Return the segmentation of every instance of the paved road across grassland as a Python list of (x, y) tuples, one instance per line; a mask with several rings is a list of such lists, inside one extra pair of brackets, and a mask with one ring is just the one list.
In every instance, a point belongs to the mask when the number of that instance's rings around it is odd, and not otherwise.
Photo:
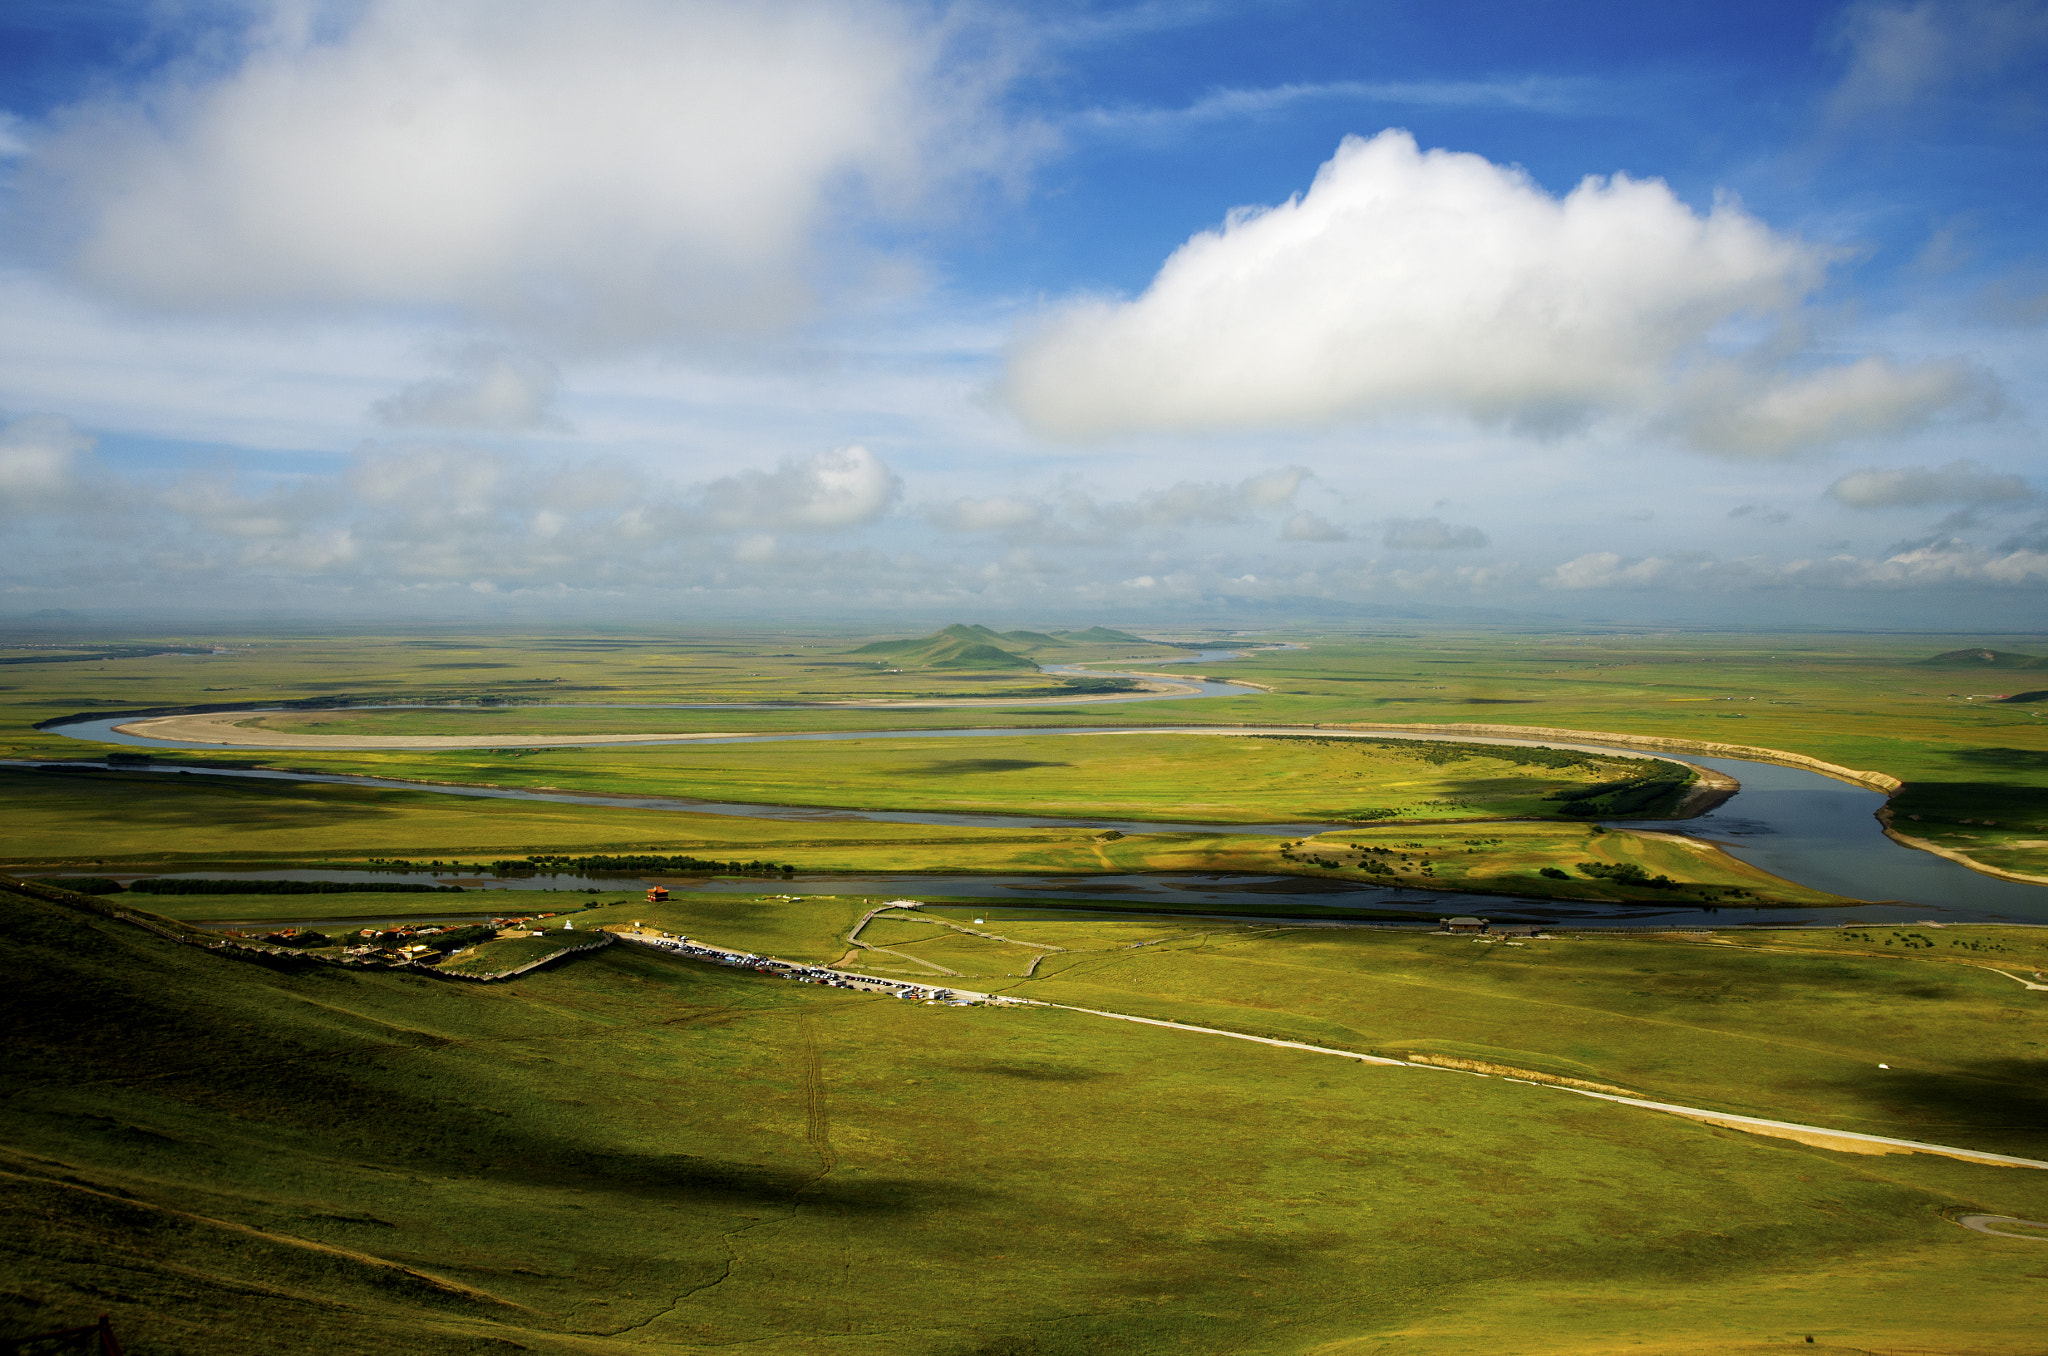
[[(1223, 1037), (1282, 1049), (1349, 1059), (1362, 1064), (1420, 1069), (1478, 1077), (1500, 1077), (1505, 1081), (1688, 1118), (1710, 1124), (1843, 1152), (1874, 1154), (1906, 1152), (1929, 1153), (1984, 1165), (2048, 1169), (2048, 1161), (1748, 1116), (1624, 1096), (1546, 1082), (1539, 1073), (1520, 1078), (1504, 1071), (1496, 1074), (1450, 1068), (1337, 1048), (1172, 1021), (1003, 995), (950, 989), (957, 1000), (1054, 1009), (1187, 1033)], [(867, 987), (880, 983), (871, 976), (833, 970), (834, 974)], [(872, 917), (904, 906), (892, 903), (870, 911), (853, 930), (857, 932)], [(782, 965), (795, 965), (765, 957), (748, 957)], [(1970, 1217), (1996, 1221), (2002, 1217)]]
[[(2013, 1217), (1979, 1214), (1970, 1214), (1957, 1217), (1955, 1222), (1963, 1227), (1982, 1233), (1999, 1237), (2048, 1242), (2048, 1223), (2020, 1219)], [(2014, 1233), (1990, 1227), (1995, 1224), (2010, 1224), (2044, 1231), (2040, 1233)]]

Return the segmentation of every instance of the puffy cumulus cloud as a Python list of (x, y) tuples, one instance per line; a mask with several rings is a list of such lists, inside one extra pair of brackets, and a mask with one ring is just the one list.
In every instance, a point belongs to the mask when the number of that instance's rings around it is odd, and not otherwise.
[(1420, 150), (1407, 132), (1388, 131), (1370, 139), (1347, 138), (1305, 193), (1271, 209), (1241, 209), (1173, 253), (1143, 295), (1129, 301), (1084, 300), (1054, 312), (1021, 336), (1010, 353), (1001, 394), (1031, 427), (1058, 436), (1083, 439), (1133, 431), (1325, 424), (1370, 417), (1447, 413), (1538, 432), (1562, 430), (1600, 413), (1662, 421), (1704, 448), (1765, 452), (1907, 426), (1959, 400), (1981, 380), (1948, 364), (1922, 368), (1876, 363), (1787, 377), (1758, 354), (1731, 360), (1713, 342), (1731, 321), (1787, 315), (1822, 281), (1826, 255), (1725, 202), (1698, 215), (1659, 181), (1590, 178), (1558, 199), (1521, 172), (1470, 154)]
[(1304, 510), (1293, 515), (1284, 523), (1280, 535), (1282, 540), (1296, 542), (1336, 543), (1350, 540), (1348, 532), (1314, 513)]
[(430, 306), (595, 343), (628, 342), (686, 332), (751, 330), (791, 318), (805, 306), (807, 264), (819, 243), (857, 247), (861, 224), (936, 200), (935, 181), (1018, 153), (986, 113), (1001, 67), (947, 50), (960, 27), (931, 10), (887, 0), (461, 0), (425, 5), (399, 0), (272, 0), (225, 70), (218, 60), (180, 64), (158, 89), (93, 98), (59, 115), (27, 159), (23, 188), (81, 279), (121, 299), (172, 308)]
[(877, 519), (893, 505), (902, 491), (901, 481), (878, 456), (862, 446), (855, 445), (817, 454), (805, 460), (786, 460), (774, 472), (748, 471), (704, 485), (701, 495), (704, 510), (712, 521), (725, 528), (770, 527), (817, 530), (852, 526)]
[(1394, 519), (1385, 524), (1383, 540), (1388, 549), (1407, 550), (1433, 550), (1476, 549), (1488, 546), (1490, 541), (1487, 535), (1476, 527), (1450, 525), (1437, 518), (1421, 519)]
[(500, 345), (476, 344), (446, 354), (450, 376), (423, 379), (372, 405), (372, 414), (383, 424), (398, 427), (524, 431), (564, 427), (550, 410), (561, 380), (556, 367), (545, 359)]
[(16, 510), (62, 507), (83, 493), (83, 465), (95, 442), (62, 417), (46, 414), (30, 414), (13, 419), (0, 429), (0, 506)]
[(2032, 502), (2039, 496), (2021, 475), (1994, 472), (1973, 461), (1959, 460), (1940, 467), (1867, 468), (1843, 476), (1828, 487), (1826, 495), (1853, 509), (1914, 508), (1935, 505), (1961, 505), (1969, 507), (2008, 506)]
[(1047, 496), (966, 497), (930, 506), (924, 516), (936, 526), (960, 533), (984, 533), (1051, 544), (1096, 544), (1117, 541), (1144, 530), (1173, 530), (1208, 524), (1244, 523), (1261, 513), (1287, 508), (1312, 473), (1300, 466), (1287, 466), (1232, 482), (1183, 481), (1124, 500), (1104, 500), (1073, 484)]

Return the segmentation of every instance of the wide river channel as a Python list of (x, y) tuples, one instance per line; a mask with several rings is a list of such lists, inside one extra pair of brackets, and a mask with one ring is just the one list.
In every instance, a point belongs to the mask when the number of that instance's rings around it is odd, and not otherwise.
[[(1411, 913), (1418, 919), (1471, 910), (1499, 920), (1656, 925), (1822, 924), (1840, 922), (1982, 921), (2048, 924), (2048, 887), (1992, 877), (1886, 837), (1876, 816), (1885, 795), (1810, 771), (1756, 761), (1660, 753), (1653, 756), (1723, 772), (1739, 781), (1742, 790), (1715, 810), (1690, 820), (1611, 824), (1680, 833), (1711, 843), (1771, 874), (1823, 891), (1872, 902), (1845, 909), (1758, 909), (1676, 903), (1619, 904), (1540, 900), (1365, 885), (1350, 881), (1266, 875), (1210, 874), (951, 876), (920, 874), (800, 876), (769, 887), (786, 894), (908, 893), (926, 896), (1117, 905), (1135, 915), (1190, 907), (1206, 912), (1237, 902), (1267, 918), (1282, 903), (1299, 903), (1307, 920), (1333, 912)], [(1065, 827), (1143, 832), (1252, 833), (1297, 836), (1356, 825), (1319, 823), (1231, 824), (757, 805), (666, 797), (590, 795), (436, 784), (340, 774), (160, 766), (153, 773), (348, 784), (481, 798), (598, 805), (796, 821), (874, 821), (956, 826)], [(679, 738), (674, 743), (763, 743), (885, 738), (956, 739), (1098, 735), (1110, 733), (1285, 734), (1544, 746), (1643, 759), (1643, 750), (1564, 741), (1442, 735), (1418, 731), (1359, 733), (1304, 727), (1145, 726), (977, 728), (774, 734)], [(551, 875), (502, 881), (396, 872), (271, 871), (264, 878), (345, 879), (563, 889), (635, 889), (638, 883)], [(113, 728), (137, 718), (117, 715), (51, 725), (48, 731), (100, 744), (194, 750), (223, 748), (122, 734)], [(1256, 688), (1191, 678), (1183, 698), (1256, 695)], [(703, 889), (760, 892), (768, 883), (754, 879), (713, 879)], [(677, 709), (786, 709), (788, 704), (677, 704)], [(1225, 662), (1238, 654), (1220, 649), (1165, 662)], [(1138, 695), (1061, 701), (1061, 705), (1174, 698)], [(1049, 673), (1141, 677), (1049, 665)]]

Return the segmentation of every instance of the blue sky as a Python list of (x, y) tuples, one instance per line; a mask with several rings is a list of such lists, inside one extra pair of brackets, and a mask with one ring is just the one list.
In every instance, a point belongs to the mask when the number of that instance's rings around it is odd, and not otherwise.
[(1434, 604), (1659, 621), (2043, 628), (2048, 532), (2042, 501), (2048, 4), (2024, 0), (1705, 5), (684, 3), (679, 0), (23, 4), (0, 15), (0, 529), (9, 539), (0, 614), (51, 608), (453, 617), (774, 616), (1200, 621)]

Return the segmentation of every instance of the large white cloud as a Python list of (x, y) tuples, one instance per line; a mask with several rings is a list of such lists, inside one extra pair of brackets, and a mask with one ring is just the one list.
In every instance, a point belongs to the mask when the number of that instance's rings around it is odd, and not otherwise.
[(1347, 138), (1306, 193), (1268, 210), (1242, 209), (1177, 250), (1141, 297), (1127, 302), (1085, 300), (1053, 313), (1014, 347), (1002, 386), (1008, 402), (1039, 431), (1082, 438), (1132, 431), (1327, 424), (1373, 416), (1446, 413), (1543, 432), (1611, 411), (1658, 421), (1715, 450), (1770, 452), (1909, 426), (1973, 393), (1980, 379), (1966, 369), (1867, 363), (1785, 377), (1754, 353), (1728, 352), (1716, 344), (1732, 322), (1788, 314), (1820, 283), (1826, 255), (1726, 203), (1696, 214), (1659, 181), (1589, 179), (1558, 199), (1521, 172), (1469, 154), (1420, 150), (1408, 133), (1392, 130), (1370, 139)]
[(24, 180), (31, 204), (52, 216), (77, 276), (120, 298), (182, 309), (313, 304), (429, 306), (599, 342), (663, 336), (682, 328), (753, 329), (790, 317), (806, 300), (806, 263), (820, 236), (857, 234), (859, 222), (912, 205), (939, 177), (992, 156), (975, 67), (945, 60), (946, 27), (889, 0), (457, 0), (323, 5), (281, 1), (226, 72), (174, 80), (146, 98), (111, 96), (70, 109), (36, 145)]

